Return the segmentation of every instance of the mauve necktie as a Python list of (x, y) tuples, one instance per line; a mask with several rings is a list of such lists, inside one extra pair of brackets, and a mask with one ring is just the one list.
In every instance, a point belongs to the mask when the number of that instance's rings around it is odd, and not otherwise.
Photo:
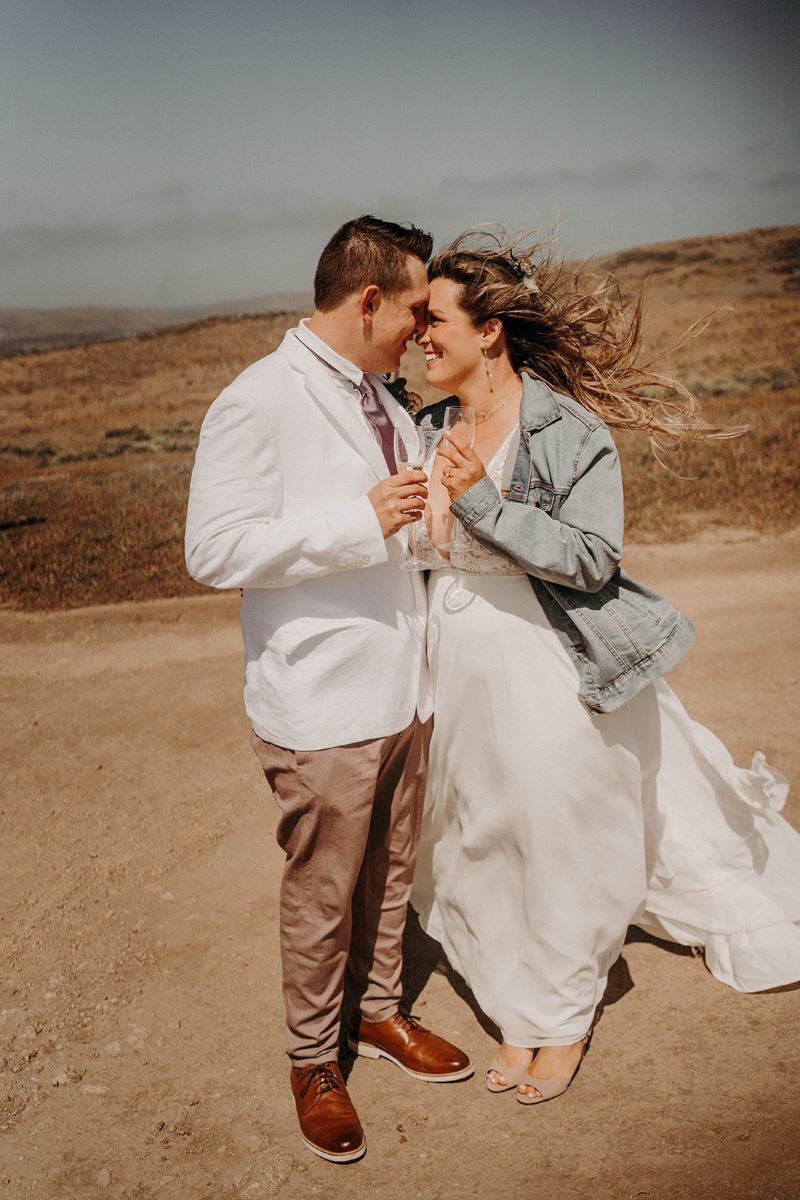
[(390, 474), (393, 475), (397, 473), (396, 461), (394, 451), (394, 427), (383, 406), (373, 386), (364, 373), (358, 389), (361, 397), (362, 410), (377, 434)]

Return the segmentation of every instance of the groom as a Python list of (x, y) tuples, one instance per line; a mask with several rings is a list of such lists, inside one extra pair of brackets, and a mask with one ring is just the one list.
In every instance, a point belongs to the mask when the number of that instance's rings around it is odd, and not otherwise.
[(241, 618), (245, 649), (245, 705), (253, 727), (252, 743), (279, 807), (277, 839), (286, 856), (280, 895), (280, 938), (291, 1084), (304, 1143), (322, 1158), (345, 1163), (363, 1156), (366, 1141), (337, 1062), (345, 979), (357, 1005), (349, 1042), (362, 1056), (387, 1058), (415, 1078), (439, 1082), (466, 1078), (472, 1070), (464, 1054), (400, 1010), (401, 945), (418, 835), (431, 709), (425, 654), (426, 601), (419, 574), (403, 570), (405, 527), (419, 518), (425, 494), (423, 473), (396, 474), (393, 431), (412, 422), (384, 385), (382, 374), (397, 369), (408, 341), (424, 326), (428, 289), (425, 265), (433, 242), (423, 231), (366, 216), (343, 224), (324, 248), (315, 274), (315, 312), (286, 335), (278, 350), (246, 369), (215, 401), (204, 420), (191, 484), (186, 534), (187, 566), (194, 579), (213, 587), (243, 589)]

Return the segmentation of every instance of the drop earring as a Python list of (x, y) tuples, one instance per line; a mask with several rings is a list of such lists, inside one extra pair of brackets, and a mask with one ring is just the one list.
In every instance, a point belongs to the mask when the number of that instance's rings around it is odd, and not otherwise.
[(483, 346), (482, 351), (487, 379), (489, 386), (490, 393), (493, 394), (492, 375), (489, 366), (487, 351)]

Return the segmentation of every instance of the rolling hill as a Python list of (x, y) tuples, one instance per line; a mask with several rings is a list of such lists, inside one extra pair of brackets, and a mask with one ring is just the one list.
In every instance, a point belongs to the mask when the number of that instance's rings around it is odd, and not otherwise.
[[(198, 427), (211, 400), (244, 366), (272, 350), (299, 313), (213, 316), (181, 327), (147, 331), (135, 336), (0, 358), (0, 466), (5, 480), (0, 512), (0, 603), (16, 609), (47, 609), (193, 593), (200, 589), (184, 574), (181, 534), (186, 494)], [(702, 398), (712, 419), (726, 424), (749, 423), (752, 432), (736, 440), (689, 445), (666, 471), (655, 462), (646, 439), (634, 434), (618, 435), (625, 477), (628, 538), (635, 541), (683, 540), (713, 528), (781, 532), (800, 524), (800, 337), (797, 320), (800, 285), (800, 227), (790, 226), (640, 247), (591, 261), (585, 269), (599, 277), (612, 270), (628, 294), (646, 283), (646, 338), (648, 348), (668, 345), (695, 320), (716, 313), (703, 336), (687, 341), (663, 363)], [(403, 365), (412, 385), (432, 400), (418, 351)]]

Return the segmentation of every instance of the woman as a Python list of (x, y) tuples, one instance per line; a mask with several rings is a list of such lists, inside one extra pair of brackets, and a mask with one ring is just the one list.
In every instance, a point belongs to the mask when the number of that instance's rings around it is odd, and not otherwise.
[[(607, 978), (631, 922), (686, 945), (702, 946), (711, 972), (739, 990), (758, 990), (800, 979), (800, 838), (777, 813), (786, 795), (786, 781), (757, 755), (750, 771), (737, 770), (717, 738), (690, 719), (661, 676), (686, 652), (694, 631), (685, 616), (619, 571), (622, 539), (622, 491), (617, 456), (607, 426), (642, 428), (663, 441), (703, 428), (693, 398), (676, 383), (656, 401), (639, 390), (658, 378), (639, 365), (639, 309), (626, 325), (614, 293), (583, 293), (578, 282), (545, 261), (536, 271), (510, 248), (470, 249), (462, 240), (433, 259), (429, 324), (422, 338), (429, 381), (475, 412), (474, 449), (456, 432), (439, 442), (430, 466), (428, 552), (440, 569), (430, 573), (430, 652), (437, 706), (413, 905), (504, 1037), (486, 1077), (490, 1091), (516, 1090), (517, 1100), (531, 1105), (564, 1092), (578, 1067)], [(449, 400), (420, 414), (421, 424), (436, 428)], [(443, 551), (457, 522), (463, 532)]]

